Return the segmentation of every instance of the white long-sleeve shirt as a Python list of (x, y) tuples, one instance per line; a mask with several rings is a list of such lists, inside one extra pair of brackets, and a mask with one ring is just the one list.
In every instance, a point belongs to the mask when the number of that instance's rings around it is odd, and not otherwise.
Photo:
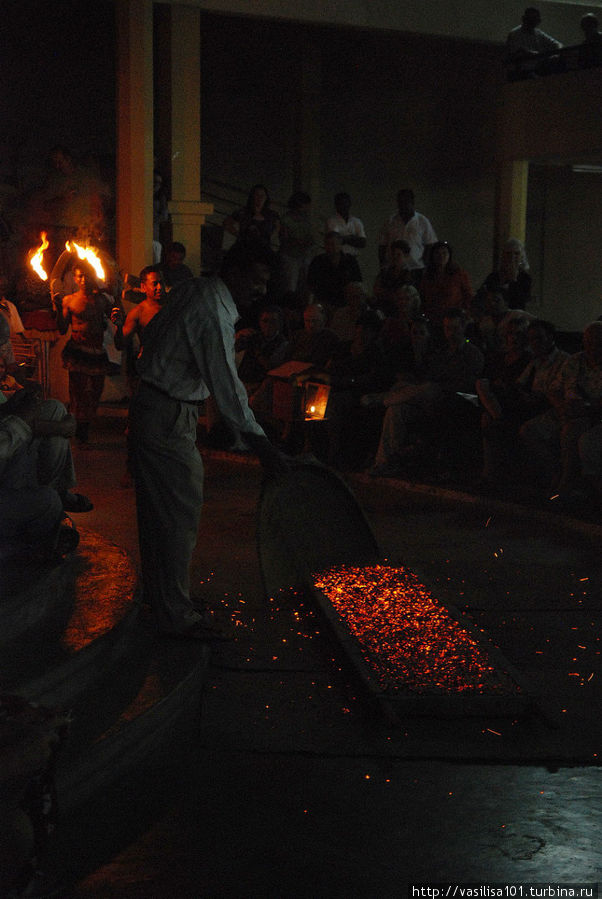
[(256, 421), (248, 403), (246, 390), (237, 375), (234, 346), (234, 326), (238, 318), (238, 313), (231, 295), (223, 281), (217, 277), (187, 280), (170, 292), (168, 301), (145, 329), (143, 346), (137, 365), (141, 379), (175, 399), (185, 402), (199, 402), (212, 395), (226, 421), (239, 431), (264, 436), (264, 432)]

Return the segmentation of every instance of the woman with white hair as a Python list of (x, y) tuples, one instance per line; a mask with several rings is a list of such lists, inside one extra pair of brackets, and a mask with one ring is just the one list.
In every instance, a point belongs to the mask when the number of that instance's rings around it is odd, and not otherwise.
[(489, 275), (479, 290), (479, 295), (489, 292), (501, 292), (506, 299), (509, 309), (525, 309), (527, 304), (531, 299), (531, 287), (532, 281), (529, 271), (529, 266), (524, 246), (521, 241), (515, 238), (511, 238), (507, 241), (502, 250), (499, 269)]

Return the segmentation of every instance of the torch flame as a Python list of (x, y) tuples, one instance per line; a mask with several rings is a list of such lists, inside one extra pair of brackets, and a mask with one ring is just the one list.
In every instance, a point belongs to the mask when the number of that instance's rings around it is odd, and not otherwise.
[(80, 259), (89, 262), (95, 273), (97, 278), (101, 281), (105, 281), (105, 273), (99, 257), (95, 250), (91, 247), (83, 247), (74, 241), (72, 242), (67, 241), (65, 245), (66, 249), (71, 253), (75, 252)]
[(48, 280), (48, 276), (43, 267), (43, 254), (45, 250), (49, 245), (46, 232), (41, 232), (40, 238), (42, 242), (40, 247), (34, 252), (29, 261), (29, 263), (40, 278), (40, 279), (44, 281)]

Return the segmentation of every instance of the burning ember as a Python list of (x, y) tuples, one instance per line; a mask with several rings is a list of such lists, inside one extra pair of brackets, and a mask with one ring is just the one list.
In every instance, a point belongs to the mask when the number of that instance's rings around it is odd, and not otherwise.
[(383, 690), (422, 693), (507, 693), (509, 689), (517, 693), (521, 690), (496, 670), (487, 653), (459, 622), (451, 616), (408, 569), (375, 565), (363, 568), (344, 566), (332, 569), (315, 576), (315, 586), (325, 595), (358, 642), (362, 655)]
[(76, 253), (79, 259), (86, 261), (90, 264), (94, 271), (98, 280), (105, 281), (105, 273), (100, 258), (95, 250), (91, 247), (83, 247), (75, 242), (66, 241), (65, 248), (71, 253)]
[(41, 280), (45, 281), (48, 280), (48, 275), (43, 267), (43, 254), (49, 245), (46, 232), (41, 232), (40, 238), (42, 242), (40, 246), (36, 251), (32, 251), (32, 254), (29, 260), (29, 263)]

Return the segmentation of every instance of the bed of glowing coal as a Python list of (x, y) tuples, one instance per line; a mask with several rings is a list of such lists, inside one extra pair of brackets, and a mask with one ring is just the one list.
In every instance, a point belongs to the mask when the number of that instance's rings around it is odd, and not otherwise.
[(314, 590), (330, 604), (340, 622), (356, 643), (372, 687), (390, 697), (397, 695), (438, 695), (491, 696), (523, 698), (523, 690), (500, 660), (493, 647), (484, 646), (469, 623), (455, 616), (406, 568), (377, 564), (363, 567), (337, 566), (314, 575)]

